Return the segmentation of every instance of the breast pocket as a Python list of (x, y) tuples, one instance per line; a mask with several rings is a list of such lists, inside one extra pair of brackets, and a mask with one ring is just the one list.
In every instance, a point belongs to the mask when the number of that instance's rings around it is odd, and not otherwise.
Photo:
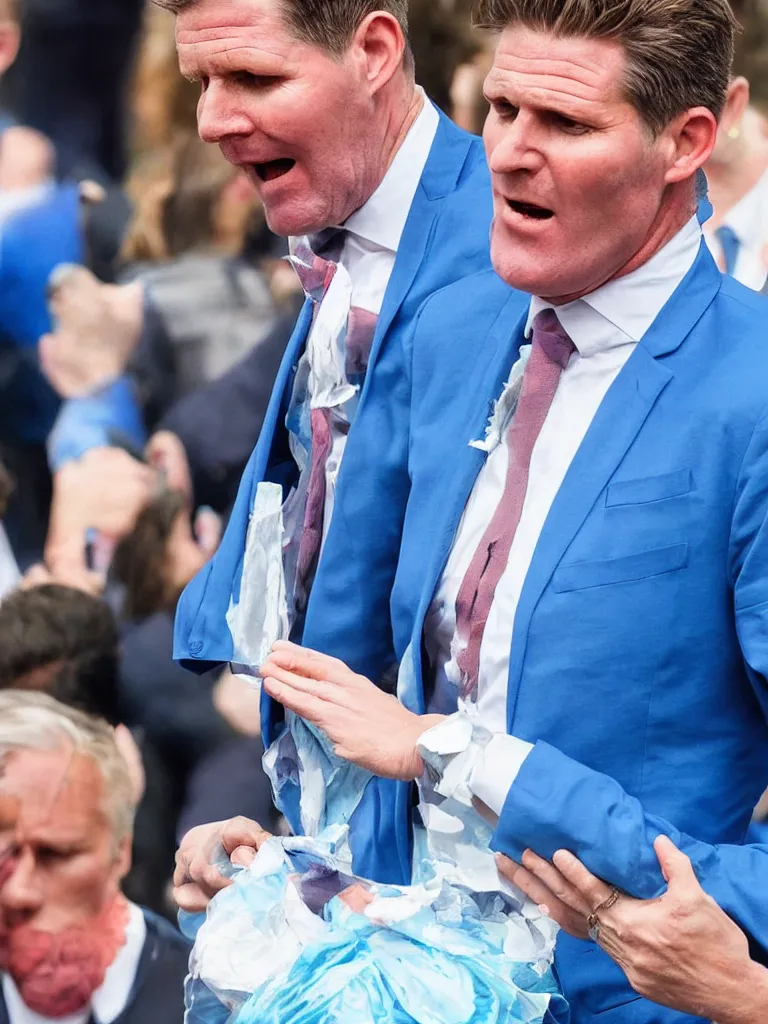
[(607, 489), (605, 505), (609, 508), (646, 504), (682, 497), (691, 492), (693, 483), (691, 470), (685, 469), (653, 477), (613, 482)]
[(678, 544), (605, 560), (577, 562), (561, 566), (554, 574), (552, 585), (555, 592), (560, 593), (643, 580), (673, 572), (686, 567), (688, 560), (688, 544)]

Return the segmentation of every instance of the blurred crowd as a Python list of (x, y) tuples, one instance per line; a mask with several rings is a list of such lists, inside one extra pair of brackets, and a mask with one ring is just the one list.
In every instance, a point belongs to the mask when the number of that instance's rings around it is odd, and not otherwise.
[[(267, 409), (275, 377), (304, 293), (286, 261), (287, 243), (269, 232), (249, 181), (196, 135), (197, 87), (179, 76), (172, 15), (136, 0), (0, 0), (0, 494), (4, 521), (0, 546), (0, 688), (46, 693), (75, 711), (71, 730), (88, 731), (78, 711), (107, 720), (126, 761), (136, 805), (132, 865), (122, 886), (129, 899), (164, 917), (174, 916), (168, 894), (178, 840), (192, 826), (240, 814), (279, 829), (261, 764), (258, 695), (229, 671), (196, 678), (172, 661), (173, 616), (180, 592), (214, 552)], [(746, 26), (719, 144), (707, 173), (715, 212), (707, 230), (722, 267), (759, 291), (768, 274), (768, 137), (760, 103), (768, 100), (767, 37), (756, 2), (735, 5)], [(487, 40), (470, 30), (466, 0), (412, 0), (412, 39), (419, 81), (431, 98), (463, 127), (480, 133), (485, 115), (482, 84), (491, 57)]]
[[(170, 918), (168, 891), (177, 841), (191, 826), (241, 813), (279, 828), (261, 769), (258, 698), (245, 682), (227, 672), (197, 679), (172, 662), (174, 606), (185, 585), (213, 553), (262, 423), (282, 355), (304, 296), (293, 271), (283, 259), (288, 244), (267, 229), (254, 192), (244, 175), (197, 138), (197, 87), (179, 75), (172, 15), (138, 0), (0, 0), (0, 448), (4, 513), (0, 552), (0, 688), (44, 691), (69, 705), (102, 717), (114, 726), (135, 770), (138, 807), (132, 867), (123, 887), (131, 899)], [(412, 31), (420, 79), (429, 95), (463, 127), (480, 132), (485, 114), (482, 84), (491, 56), (485, 40), (469, 29), (469, 3), (413, 0)]]

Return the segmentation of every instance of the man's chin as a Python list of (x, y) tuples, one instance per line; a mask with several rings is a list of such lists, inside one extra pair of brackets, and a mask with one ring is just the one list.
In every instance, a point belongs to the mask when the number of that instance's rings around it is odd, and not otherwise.
[(321, 231), (328, 227), (330, 223), (329, 215), (314, 208), (310, 208), (295, 202), (287, 203), (270, 203), (264, 202), (265, 219), (270, 230), (276, 235), (286, 238), (308, 236)]

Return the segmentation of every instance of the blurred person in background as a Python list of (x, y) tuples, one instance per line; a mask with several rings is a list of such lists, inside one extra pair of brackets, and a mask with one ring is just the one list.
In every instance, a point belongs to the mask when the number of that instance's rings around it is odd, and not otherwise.
[(718, 134), (717, 145), (706, 167), (710, 198), (714, 211), (713, 217), (705, 226), (705, 236), (722, 270), (754, 290), (762, 291), (768, 278), (768, 142), (765, 119), (750, 103), (750, 85), (744, 77), (738, 76), (730, 84), (726, 106)]
[(257, 196), (244, 175), (231, 167), (219, 153), (186, 131), (160, 153), (144, 159), (127, 185), (135, 209), (121, 255), (124, 266), (115, 285), (102, 282), (83, 266), (59, 267), (50, 280), (55, 330), (40, 339), (41, 364), (51, 384), (67, 404), (53, 438), (53, 468), (99, 444), (110, 444), (109, 431), (117, 429), (140, 448), (142, 440), (126, 416), (119, 416), (119, 392), (134, 390), (139, 420), (151, 430), (178, 399), (229, 371), (248, 351), (261, 347), (262, 374), (272, 382), (283, 350), (264, 344), (279, 312), (260, 253), (252, 254), (246, 248), (262, 224)]
[(120, 886), (130, 866), (134, 800), (128, 767), (108, 724), (57, 702), (46, 694), (11, 691), (0, 694), (0, 754), (3, 770), (0, 786), (0, 969), (2, 980), (0, 1019), (4, 1024), (40, 1024), (65, 1018), (73, 1024), (181, 1024), (183, 1017), (183, 985), (190, 948), (170, 924), (124, 898)]
[(705, 168), (714, 215), (705, 226), (705, 237), (721, 269), (752, 289), (763, 290), (768, 278), (768, 139), (766, 122), (759, 106), (765, 103), (768, 84), (768, 17), (761, 0), (731, 0), (731, 6), (743, 29), (738, 39), (734, 63), (734, 77), (731, 83), (715, 149)]
[[(208, 787), (207, 779), (215, 777), (223, 804), (228, 807), (226, 775), (213, 766), (232, 760), (234, 750), (246, 736), (244, 757), (259, 763), (250, 749), (258, 747), (258, 731), (249, 726), (248, 700), (230, 683), (212, 679), (195, 680), (171, 662), (168, 647), (157, 649), (158, 628), (150, 626), (137, 636), (126, 626), (119, 630), (108, 604), (76, 587), (61, 585), (39, 571), (29, 574), (22, 587), (0, 602), (0, 690), (12, 689), (46, 693), (66, 705), (104, 719), (114, 727), (116, 739), (129, 765), (138, 809), (134, 835), (133, 864), (124, 887), (129, 896), (159, 912), (167, 910), (166, 889), (172, 869), (179, 816), (198, 818), (195, 808)], [(270, 816), (271, 801), (263, 786), (257, 799), (234, 788), (243, 806)], [(254, 773), (248, 780), (252, 791), (260, 789)]]
[[(43, 135), (27, 127), (15, 124), (14, 119), (0, 106), (0, 225), (7, 213), (35, 199), (43, 193), (52, 181), (54, 156), (51, 144)], [(18, 19), (17, 0), (0, 0), (0, 81), (17, 58), (20, 41), (20, 27)]]
[(128, 127), (128, 93), (135, 51), (145, 5), (144, 0), (19, 0), (23, 31), (18, 61), (4, 91), (5, 100), (18, 121), (35, 129), (54, 142), (59, 177), (91, 178), (120, 183), (126, 170)]

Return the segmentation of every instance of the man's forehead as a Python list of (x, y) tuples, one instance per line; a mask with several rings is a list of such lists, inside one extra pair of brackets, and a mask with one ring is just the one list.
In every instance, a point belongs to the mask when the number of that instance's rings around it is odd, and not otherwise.
[(102, 779), (98, 768), (90, 758), (63, 747), (56, 750), (22, 750), (10, 753), (3, 761), (0, 773), (0, 826), (35, 828), (66, 821), (71, 823), (89, 821), (100, 807)]
[(296, 42), (292, 37), (276, 4), (271, 0), (245, 0), (239, 4), (228, 0), (203, 0), (180, 12), (176, 22), (176, 40), (183, 72), (185, 64), (189, 66), (201, 61), (215, 59), (234, 59), (245, 56), (273, 57), (277, 61), (289, 57)]
[(626, 57), (622, 46), (614, 40), (556, 36), (550, 33), (532, 30), (522, 26), (511, 26), (502, 33), (487, 82), (489, 89), (502, 90), (510, 88), (544, 88), (592, 101), (619, 96), (626, 67)]

